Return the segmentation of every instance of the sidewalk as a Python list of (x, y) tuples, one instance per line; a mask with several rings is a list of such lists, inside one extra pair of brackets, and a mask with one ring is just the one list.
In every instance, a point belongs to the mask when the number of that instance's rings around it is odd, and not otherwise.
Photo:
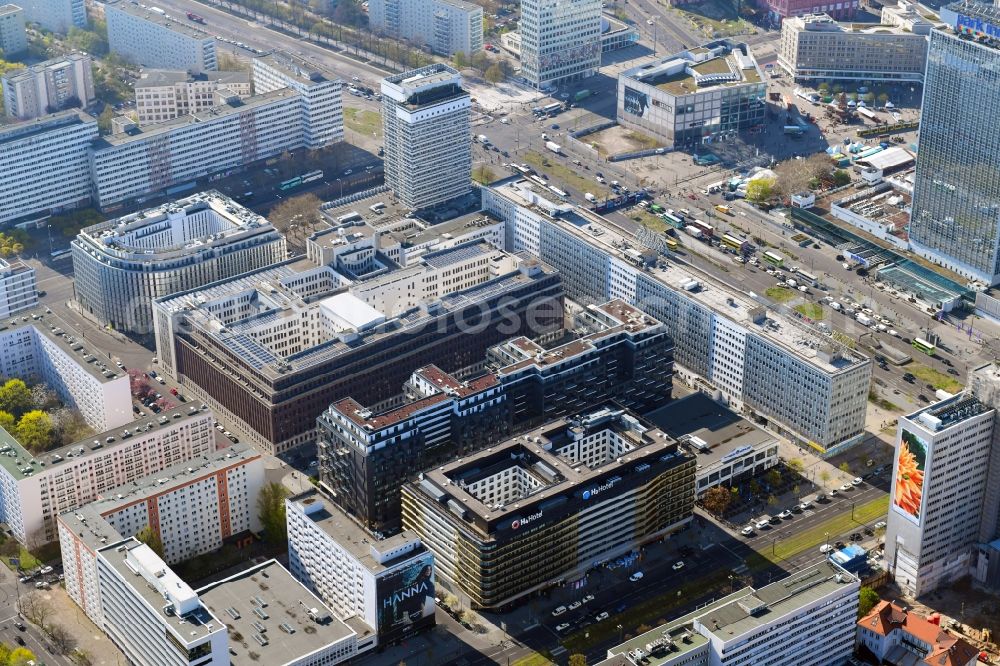
[(126, 658), (104, 633), (100, 630), (70, 598), (62, 587), (58, 586), (42, 593), (45, 600), (52, 604), (54, 611), (49, 622), (64, 626), (77, 642), (77, 648), (85, 652), (89, 656), (93, 666), (128, 666)]

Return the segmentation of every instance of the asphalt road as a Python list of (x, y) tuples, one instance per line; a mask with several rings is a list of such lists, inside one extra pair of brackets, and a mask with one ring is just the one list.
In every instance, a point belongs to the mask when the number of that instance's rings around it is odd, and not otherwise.
[[(356, 75), (371, 87), (387, 74), (385, 70), (347, 57), (299, 38), (270, 29), (260, 23), (233, 15), (210, 4), (186, 0), (157, 0), (155, 4), (180, 20), (185, 20), (185, 12), (195, 12), (205, 19), (205, 25), (197, 26), (212, 35), (230, 38), (264, 51), (278, 49), (306, 57), (337, 72), (345, 80), (350, 80)], [(253, 53), (220, 41), (217, 46), (220, 50), (233, 52), (244, 58), (252, 57)]]

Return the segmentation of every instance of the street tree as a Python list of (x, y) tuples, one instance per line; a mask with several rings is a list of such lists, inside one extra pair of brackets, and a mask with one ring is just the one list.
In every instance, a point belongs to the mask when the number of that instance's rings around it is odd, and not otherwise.
[(47, 621), (53, 614), (55, 610), (51, 603), (44, 598), (38, 591), (33, 591), (25, 594), (21, 595), (19, 602), (19, 609), (22, 615), (32, 623), (44, 629), (47, 625)]
[(502, 68), (498, 64), (494, 64), (487, 68), (484, 74), (484, 78), (490, 83), (495, 84), (503, 80), (505, 76)]
[(287, 539), (287, 534), (285, 500), (288, 494), (287, 490), (281, 483), (269, 483), (261, 489), (257, 501), (257, 507), (260, 520), (264, 530), (264, 538), (271, 543), (284, 543)]
[(69, 654), (76, 647), (76, 640), (68, 630), (63, 625), (52, 623), (46, 630), (47, 635), (51, 641), (53, 646), (58, 654), (65, 655)]
[(768, 201), (774, 195), (776, 187), (776, 180), (772, 178), (755, 178), (748, 183), (746, 196), (747, 200), (757, 203), (762, 203)]
[(714, 486), (706, 491), (702, 499), (702, 504), (706, 510), (715, 515), (720, 515), (724, 513), (729, 506), (733, 498), (732, 492), (721, 486)]

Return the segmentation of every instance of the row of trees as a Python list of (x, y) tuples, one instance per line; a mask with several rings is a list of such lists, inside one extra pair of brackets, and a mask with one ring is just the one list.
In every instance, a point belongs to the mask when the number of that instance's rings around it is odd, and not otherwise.
[(76, 646), (76, 641), (67, 629), (62, 625), (49, 621), (56, 613), (54, 606), (38, 592), (31, 592), (21, 595), (18, 605), (19, 612), (29, 621), (37, 626), (46, 634), (56, 652), (65, 655), (73, 652)]

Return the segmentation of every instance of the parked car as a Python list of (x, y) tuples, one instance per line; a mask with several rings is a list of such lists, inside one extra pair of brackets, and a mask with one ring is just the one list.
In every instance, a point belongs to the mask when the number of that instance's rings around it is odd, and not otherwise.
[(559, 606), (552, 611), (551, 614), (553, 617), (557, 617), (567, 612), (567, 608), (564, 606)]
[(852, 485), (857, 486), (861, 485), (863, 481), (861, 477), (855, 477), (852, 481)]
[(885, 521), (877, 521), (873, 526), (874, 530), (882, 529), (886, 528), (887, 524)]
[(788, 519), (792, 517), (792, 512), (789, 510), (785, 510), (780, 513), (779, 514), (779, 518), (784, 519)]
[(828, 553), (832, 548), (829, 544), (824, 544), (820, 546), (820, 552), (824, 554)]
[(569, 629), (571, 625), (569, 624), (571, 623), (559, 623), (555, 628), (556, 631), (561, 633)]
[(754, 535), (755, 531), (753, 526), (747, 526), (741, 530), (741, 534), (745, 536), (750, 536)]
[(54, 569), (53, 568), (52, 566), (43, 566), (40, 570), (41, 575), (46, 575), (52, 573)]
[(683, 569), (685, 565), (683, 561), (679, 560), (672, 565), (672, 570), (677, 571)]
[(572, 611), (582, 606), (582, 602), (580, 601), (573, 601), (575, 602), (571, 602), (568, 606), (568, 610)]
[(606, 611), (600, 613), (595, 616), (595, 622), (600, 622), (604, 620), (608, 619), (609, 615), (610, 614)]
[(637, 571), (630, 576), (629, 579), (632, 582), (636, 582), (642, 579), (644, 575), (642, 571)]

